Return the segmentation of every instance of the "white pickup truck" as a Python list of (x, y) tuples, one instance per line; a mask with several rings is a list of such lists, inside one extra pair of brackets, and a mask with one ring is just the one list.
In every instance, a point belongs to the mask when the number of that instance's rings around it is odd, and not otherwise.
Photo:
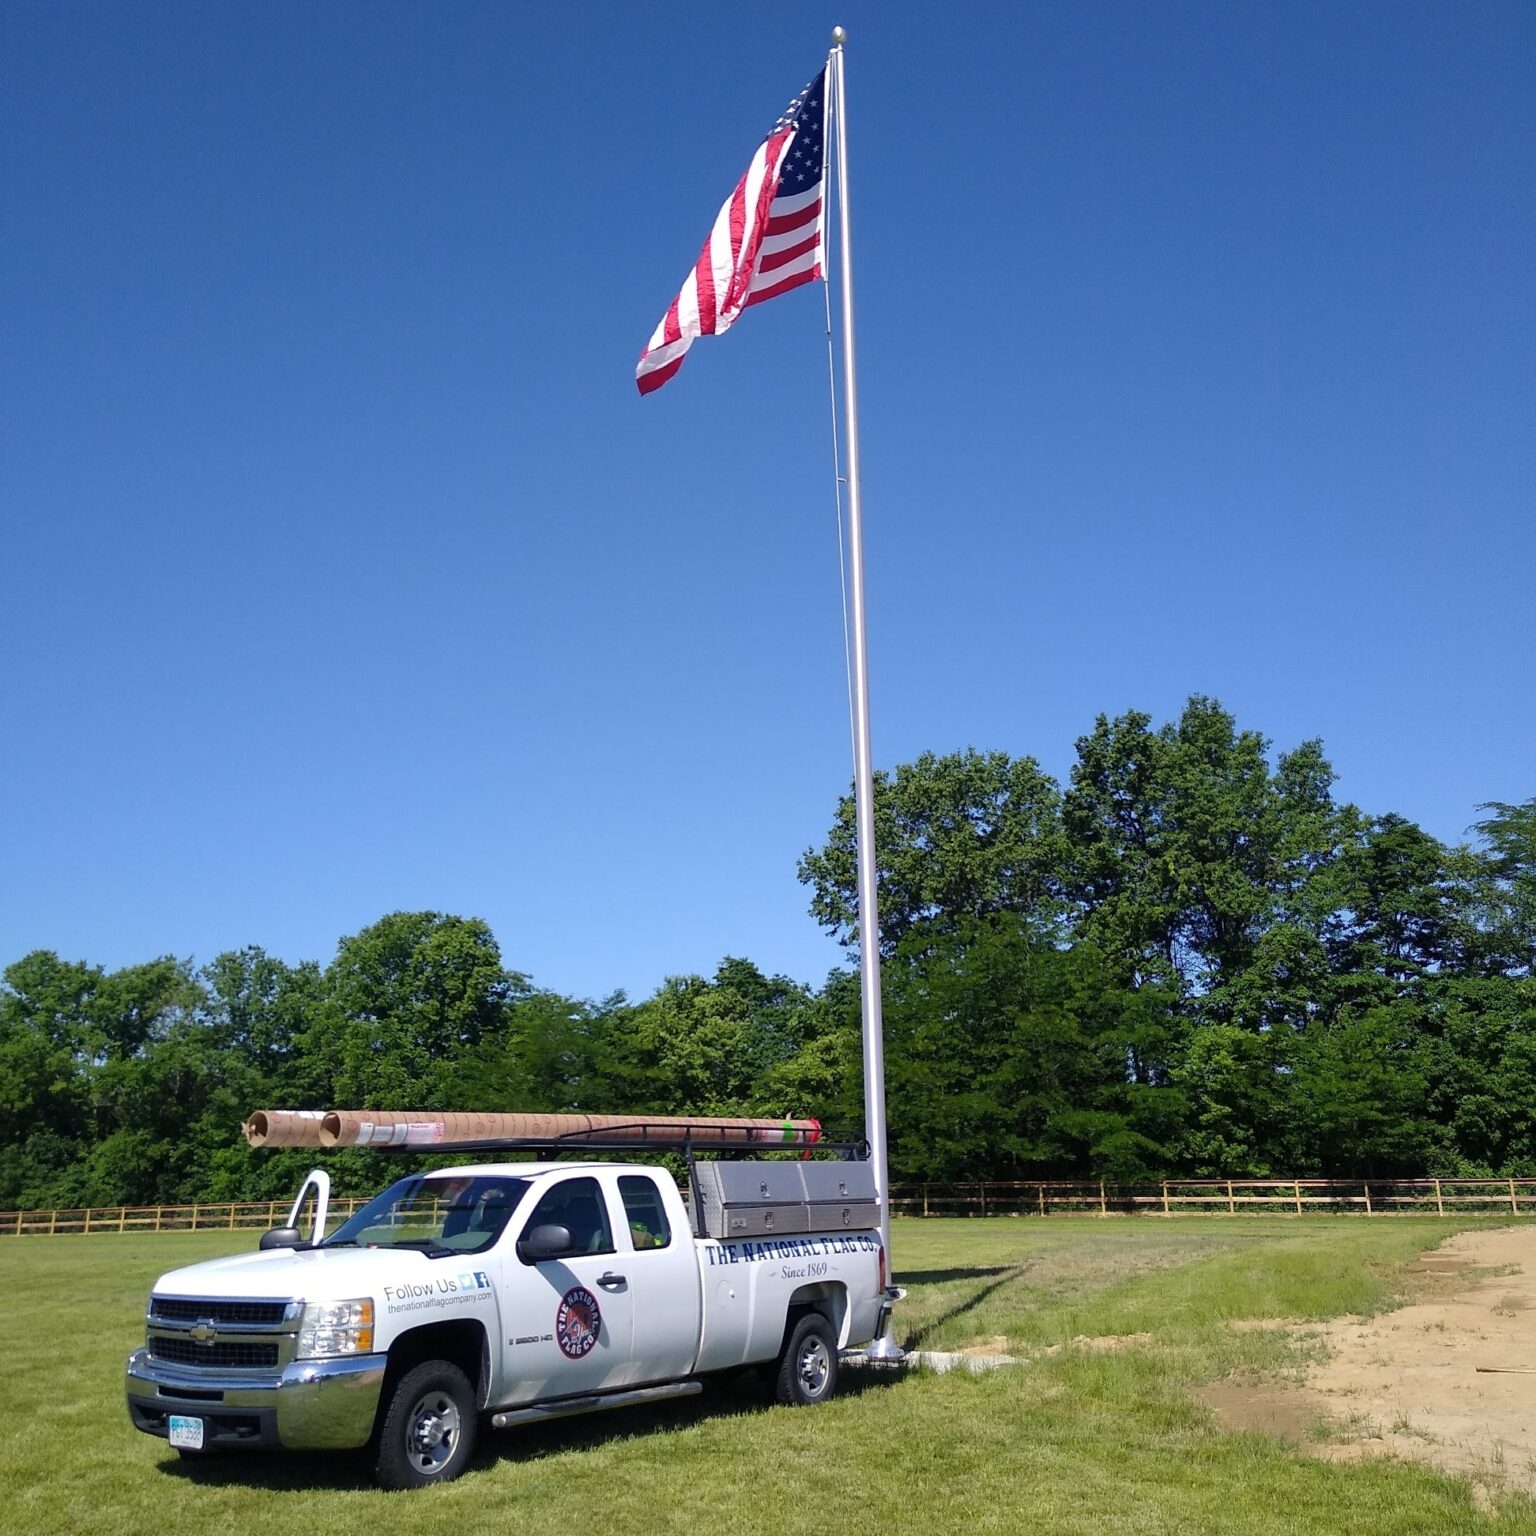
[(446, 1481), (465, 1470), (482, 1416), (497, 1428), (699, 1391), (700, 1378), (748, 1365), (773, 1363), (776, 1398), (786, 1404), (815, 1404), (836, 1389), (839, 1352), (881, 1336), (897, 1293), (888, 1287), (871, 1171), (865, 1162), (700, 1162), (693, 1171), (691, 1209), (665, 1169), (612, 1162), (541, 1162), (467, 1165), (402, 1178), (323, 1239), (326, 1178), (311, 1174), (320, 1196), (309, 1243), (295, 1230), (302, 1190), (288, 1228), (267, 1235), (260, 1250), (163, 1274), (149, 1296), (147, 1343), (128, 1360), (126, 1386), (131, 1421), (191, 1457), (239, 1447), (368, 1448), (376, 1482), (395, 1489)]

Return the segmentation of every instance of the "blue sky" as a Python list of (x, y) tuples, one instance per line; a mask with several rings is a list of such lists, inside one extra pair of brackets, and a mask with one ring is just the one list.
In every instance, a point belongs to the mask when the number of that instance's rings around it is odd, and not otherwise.
[(109, 966), (257, 943), (289, 959), (329, 959), (337, 938), (398, 907), (484, 916), (512, 966), (569, 993), (637, 993), (732, 954), (816, 982), (841, 953), (809, 919), (795, 859), (825, 834), (850, 772), (820, 290), (800, 290), (695, 347), (677, 380), (642, 402), (633, 363), (755, 145), (847, 24), (875, 760), (974, 746), (1035, 755), (1060, 777), (1097, 712), (1140, 708), (1167, 719), (1191, 692), (1212, 693), (1281, 748), (1320, 735), (1348, 799), (1460, 840), (1482, 801), (1536, 794), (1532, 525), (1536, 347), (1536, 10), (1525, 4), (798, 5), (758, 8), (471, 4), (9, 4), (0, 15), (0, 965), (40, 946)]

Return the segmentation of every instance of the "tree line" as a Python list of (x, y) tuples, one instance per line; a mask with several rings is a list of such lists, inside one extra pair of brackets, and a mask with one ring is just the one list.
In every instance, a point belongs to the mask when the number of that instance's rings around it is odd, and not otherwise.
[[(1140, 712), (1095, 721), (1063, 786), (1030, 758), (976, 750), (921, 757), (877, 778), (876, 819), (891, 1167), (896, 1179), (1319, 1175), (1536, 1175), (1536, 800), (1483, 805), (1472, 844), (1448, 846), (1397, 814), (1371, 816), (1333, 796), (1334, 773), (1315, 740), (1278, 755), (1213, 699), (1193, 697), (1176, 720), (1159, 725)], [(833, 1128), (862, 1127), (859, 982), (852, 962), (815, 988), (728, 957), (711, 976), (672, 976), (645, 1000), (567, 998), (509, 968), (484, 921), (436, 912), (395, 912), (341, 941), (331, 962), (289, 964), (253, 946), (202, 965), (167, 956), (111, 972), (40, 950), (9, 965), (0, 984), (0, 1206), (104, 1205), (283, 1196), (315, 1154), (250, 1152), (237, 1127), (253, 1108), (339, 1106), (816, 1115)], [(825, 842), (799, 860), (814, 917), (857, 954), (853, 803), (844, 798)], [(404, 1169), (400, 1158), (351, 1150), (326, 1159), (340, 1188), (364, 1192)]]

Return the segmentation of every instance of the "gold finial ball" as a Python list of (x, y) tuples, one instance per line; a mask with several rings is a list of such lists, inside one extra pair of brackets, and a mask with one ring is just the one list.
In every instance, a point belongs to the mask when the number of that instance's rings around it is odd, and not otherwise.
[(832, 33), (832, 41), (835, 46), (841, 47), (846, 41), (847, 35), (845, 29), (841, 26), (835, 26)]

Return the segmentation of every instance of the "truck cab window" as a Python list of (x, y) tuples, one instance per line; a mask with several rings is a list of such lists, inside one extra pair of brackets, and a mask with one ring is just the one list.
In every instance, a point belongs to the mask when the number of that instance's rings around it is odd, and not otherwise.
[(638, 1251), (667, 1247), (672, 1239), (660, 1192), (652, 1177), (627, 1175), (619, 1178), (618, 1183), (633, 1247)]
[(524, 1234), (541, 1225), (560, 1225), (570, 1230), (574, 1253), (586, 1255), (612, 1253), (614, 1246), (604, 1198), (597, 1180), (589, 1176), (562, 1181), (546, 1192), (525, 1224)]

